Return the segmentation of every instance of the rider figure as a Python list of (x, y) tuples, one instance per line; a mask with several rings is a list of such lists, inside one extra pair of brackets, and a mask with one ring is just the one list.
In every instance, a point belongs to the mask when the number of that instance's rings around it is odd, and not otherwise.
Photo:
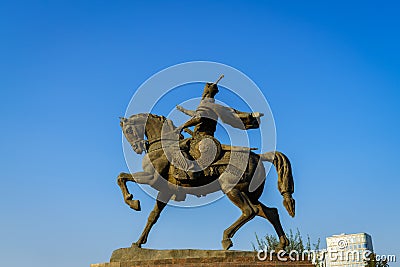
[[(193, 160), (193, 154), (201, 153), (201, 157), (203, 157), (203, 151), (210, 147), (205, 140), (213, 142), (215, 145), (216, 150), (214, 153), (204, 153), (205, 158), (208, 158), (208, 166), (218, 157), (221, 151), (221, 144), (213, 137), (216, 130), (217, 122), (219, 118), (225, 123), (242, 130), (255, 129), (259, 127), (259, 118), (264, 114), (257, 112), (251, 113), (238, 111), (232, 108), (220, 105), (216, 103), (214, 97), (219, 92), (217, 84), (225, 75), (221, 75), (215, 83), (207, 83), (204, 88), (201, 102), (195, 111), (187, 110), (177, 105), (177, 109), (191, 117), (187, 122), (175, 129), (175, 132), (179, 133), (188, 127), (195, 126), (194, 130), (192, 134), (192, 138), (184, 140), (181, 144), (181, 148), (190, 147), (190, 153), (188, 153), (188, 149), (180, 149), (186, 159), (189, 159), (186, 170), (189, 179), (195, 179), (200, 173), (198, 167), (202, 161), (196, 157), (197, 162)], [(176, 179), (185, 179), (186, 175), (181, 172), (176, 175)], [(193, 147), (197, 147), (197, 152)], [(207, 165), (203, 164), (202, 168)]]
[(214, 136), (216, 129), (218, 117), (214, 110), (210, 107), (210, 103), (214, 103), (215, 101), (214, 96), (219, 92), (218, 88), (217, 83), (207, 83), (204, 88), (202, 99), (198, 107), (195, 112), (187, 110), (179, 106), (177, 106), (178, 109), (188, 115), (193, 116), (188, 121), (176, 129), (180, 132), (186, 128), (193, 126), (195, 126), (194, 135), (207, 135)]
[[(199, 105), (195, 111), (187, 110), (177, 105), (177, 109), (192, 117), (185, 123), (176, 129), (176, 133), (177, 132), (181, 133), (181, 131), (191, 126), (195, 126), (193, 133), (193, 138), (188, 142), (190, 142), (194, 139), (201, 139), (207, 136), (213, 137), (216, 130), (218, 116), (212, 107), (215, 101), (214, 96), (219, 92), (217, 84), (223, 77), (223, 75), (214, 83), (207, 83), (204, 88), (204, 91), (202, 95), (202, 99)], [(182, 153), (187, 159), (191, 160), (188, 167), (187, 172), (188, 178), (192, 180), (197, 178), (197, 176), (202, 173), (194, 170), (198, 169), (196, 165), (193, 160), (192, 162), (192, 157), (187, 151), (183, 150)]]

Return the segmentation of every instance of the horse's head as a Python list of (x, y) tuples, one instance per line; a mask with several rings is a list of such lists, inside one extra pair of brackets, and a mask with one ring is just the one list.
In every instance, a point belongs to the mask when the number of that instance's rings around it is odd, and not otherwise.
[(142, 116), (134, 115), (129, 118), (125, 118), (121, 117), (120, 120), (120, 125), (122, 129), (124, 135), (128, 141), (131, 145), (133, 149), (137, 154), (142, 154), (144, 150), (145, 152), (146, 146), (146, 141), (144, 140), (145, 130), (146, 119)]
[[(136, 153), (141, 154), (146, 148), (146, 140), (144, 140), (145, 136), (147, 137), (149, 142), (151, 143), (158, 140), (161, 140), (161, 136), (162, 132), (167, 133), (163, 138), (170, 139), (169, 135), (175, 135), (172, 131), (176, 128), (171, 120), (168, 119), (163, 116), (160, 116), (148, 113), (143, 113), (134, 115), (128, 118), (120, 118), (120, 124), (122, 128), (124, 135)], [(181, 139), (184, 137), (180, 134), (179, 137)]]

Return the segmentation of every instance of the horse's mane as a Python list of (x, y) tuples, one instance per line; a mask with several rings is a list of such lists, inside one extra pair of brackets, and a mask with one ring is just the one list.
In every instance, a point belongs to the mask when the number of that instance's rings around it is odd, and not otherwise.
[(130, 116), (129, 119), (142, 119), (147, 120), (149, 116), (150, 117), (157, 119), (161, 122), (168, 120), (171, 121), (164, 116), (161, 116), (150, 113), (139, 113)]
[[(144, 128), (146, 128), (148, 124), (146, 123), (149, 122), (149, 119), (155, 121), (153, 120), (159, 121), (161, 125), (166, 125), (171, 130), (175, 129), (176, 127), (173, 122), (173, 121), (169, 119), (164, 116), (157, 115), (149, 113), (138, 113), (140, 114), (135, 114), (129, 117), (128, 120), (134, 121), (132, 122), (140, 128), (140, 126), (144, 126)], [(153, 123), (150, 124), (153, 125)]]

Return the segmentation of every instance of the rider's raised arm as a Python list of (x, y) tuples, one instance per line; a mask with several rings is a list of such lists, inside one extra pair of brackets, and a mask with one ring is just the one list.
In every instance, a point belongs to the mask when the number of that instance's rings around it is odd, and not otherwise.
[(258, 112), (254, 112), (252, 113), (239, 111), (233, 108), (224, 106), (219, 104), (214, 104), (213, 107), (215, 111), (218, 115), (222, 122), (230, 125), (235, 128), (238, 128), (243, 130), (254, 129), (259, 128), (260, 122), (260, 118), (265, 114)]
[(254, 129), (259, 128), (260, 121), (260, 117), (264, 116), (264, 114), (259, 112), (253, 112), (251, 113), (239, 111), (235, 109), (233, 109), (234, 112), (239, 118), (242, 122), (246, 130), (250, 129)]
[(192, 117), (195, 116), (195, 111), (186, 109), (181, 106), (177, 105), (176, 108), (180, 111), (187, 115)]

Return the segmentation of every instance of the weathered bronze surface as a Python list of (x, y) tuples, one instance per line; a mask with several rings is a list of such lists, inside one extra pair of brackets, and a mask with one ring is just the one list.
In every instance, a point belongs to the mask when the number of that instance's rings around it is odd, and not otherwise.
[[(259, 154), (252, 152), (252, 148), (238, 147), (221, 144), (214, 136), (218, 119), (236, 128), (244, 130), (258, 128), (260, 123), (260, 117), (264, 115), (258, 112), (250, 113), (238, 111), (215, 103), (214, 97), (218, 92), (217, 80), (215, 83), (206, 83), (200, 104), (195, 111), (188, 110), (177, 105), (177, 109), (192, 117), (181, 126), (176, 127), (171, 120), (164, 117), (148, 113), (135, 114), (127, 118), (121, 118), (120, 122), (124, 135), (136, 153), (140, 154), (146, 152), (142, 163), (143, 171), (131, 174), (127, 173), (121, 173), (116, 180), (122, 191), (125, 203), (135, 210), (140, 211), (140, 200), (134, 200), (126, 185), (127, 181), (143, 184), (147, 184), (159, 191), (154, 209), (150, 214), (146, 226), (138, 240), (132, 245), (139, 247), (146, 243), (150, 230), (156, 222), (169, 200), (184, 201), (187, 194), (202, 196), (221, 190), (225, 193), (232, 203), (242, 211), (242, 215), (229, 227), (223, 232), (222, 245), (223, 249), (227, 250), (233, 245), (231, 238), (243, 225), (257, 216), (267, 219), (273, 226), (280, 240), (279, 248), (284, 249), (288, 244), (288, 240), (281, 225), (277, 209), (265, 206), (259, 200), (264, 188), (265, 171), (262, 161), (271, 162), (276, 168), (278, 176), (278, 190), (282, 194), (284, 207), (293, 218), (295, 214), (295, 201), (292, 197), (294, 186), (290, 161), (283, 153), (276, 151)], [(252, 189), (252, 183), (257, 179), (262, 185)], [(182, 130), (190, 133), (192, 137), (183, 139)], [(195, 127), (193, 131), (189, 130), (191, 126)]]

